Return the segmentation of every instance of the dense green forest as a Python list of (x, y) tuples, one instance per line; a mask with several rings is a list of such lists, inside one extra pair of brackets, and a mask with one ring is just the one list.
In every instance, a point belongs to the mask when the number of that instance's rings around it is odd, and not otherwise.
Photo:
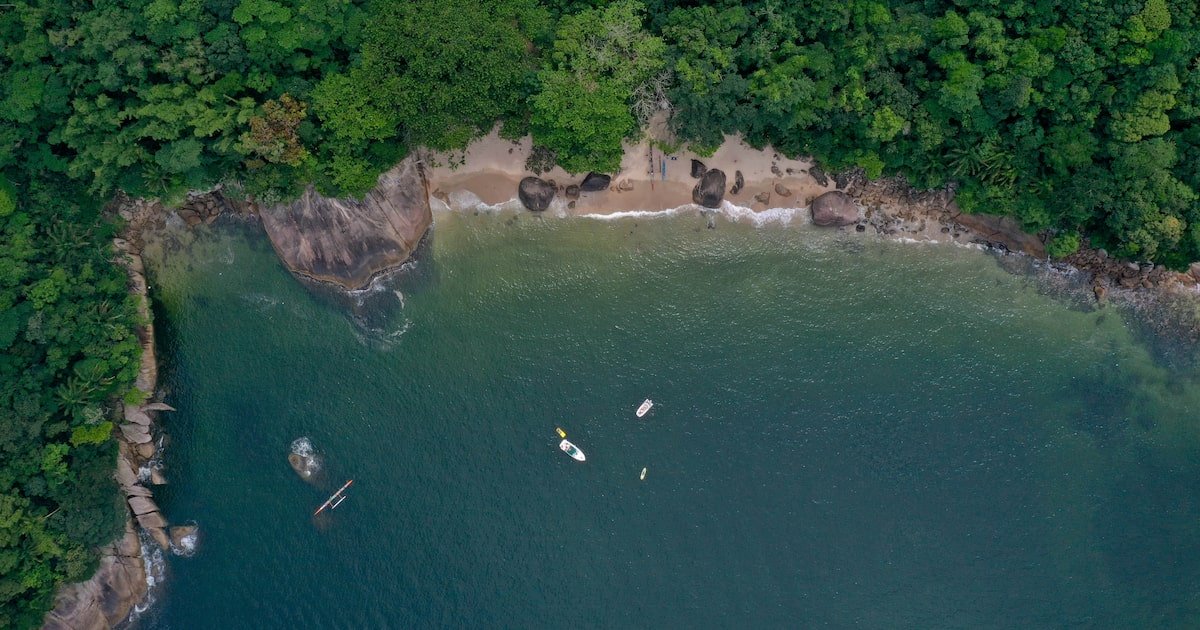
[(615, 170), (624, 140), (636, 136), (650, 115), (667, 112), (677, 140), (704, 153), (731, 133), (791, 156), (812, 155), (832, 170), (860, 167), (870, 176), (902, 175), (919, 188), (955, 185), (964, 210), (1014, 215), (1030, 230), (1052, 234), (1051, 252), (1069, 254), (1085, 235), (1119, 256), (1181, 266), (1200, 257), (1200, 24), (1196, 0), (733, 1), (473, 0), (45, 0), (0, 4), (0, 310), (0, 627), (36, 625), (56, 582), (85, 575), (93, 559), (89, 549), (118, 533), (122, 509), (108, 474), (114, 456), (105, 402), (129, 389), (137, 352), (131, 329), (134, 316), (107, 242), (113, 226), (98, 210), (117, 190), (174, 202), (187, 191), (224, 183), (269, 201), (287, 198), (310, 182), (326, 193), (362, 194), (387, 167), (418, 146), (455, 150), (499, 124), (507, 137), (528, 134), (569, 171)]

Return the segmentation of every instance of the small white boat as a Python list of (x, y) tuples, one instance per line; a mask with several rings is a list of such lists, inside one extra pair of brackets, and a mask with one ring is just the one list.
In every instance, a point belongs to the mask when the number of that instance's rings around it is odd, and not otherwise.
[(646, 399), (638, 408), (636, 412), (636, 416), (640, 418), (644, 416), (650, 410), (653, 405), (652, 400)]
[(574, 459), (581, 462), (586, 460), (586, 458), (583, 452), (571, 442), (565, 439), (563, 439), (558, 447)]
[(640, 480), (644, 480), (646, 476), (647, 472), (647, 468), (645, 466), (641, 471), (640, 476)]

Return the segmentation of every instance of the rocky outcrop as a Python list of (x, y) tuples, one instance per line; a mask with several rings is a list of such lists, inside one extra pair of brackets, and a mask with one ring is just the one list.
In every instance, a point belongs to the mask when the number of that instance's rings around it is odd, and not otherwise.
[(611, 177), (605, 174), (589, 172), (585, 177), (579, 186), (580, 190), (584, 192), (596, 192), (608, 189), (611, 182)]
[(290, 451), (287, 457), (289, 464), (296, 473), (305, 481), (314, 481), (314, 476), (322, 470), (322, 459), (316, 452), (309, 438), (301, 437), (292, 442)]
[(119, 624), (126, 619), (134, 606), (144, 598), (147, 588), (146, 569), (142, 558), (139, 539), (131, 523), (127, 523), (125, 535), (117, 541), (102, 550), (99, 567), (89, 580), (68, 585), (60, 589), (55, 598), (53, 610), (44, 618), (43, 630), (106, 630)]
[[(170, 541), (165, 529), (167, 523), (153, 500), (151, 490), (142, 484), (137, 471), (149, 468), (151, 477), (165, 481), (152, 460), (158, 451), (152, 436), (159, 412), (175, 410), (163, 402), (149, 402), (141, 404), (124, 404), (120, 411), (121, 422), (117, 431), (118, 451), (114, 475), (128, 506), (125, 536), (102, 550), (98, 569), (88, 581), (61, 586), (56, 596), (53, 609), (44, 617), (44, 629), (107, 629), (119, 624), (128, 616), (133, 607), (145, 599), (147, 592), (146, 569), (135, 522), (163, 549), (168, 548)], [(142, 348), (138, 375), (134, 384), (144, 400), (150, 398), (157, 388), (157, 363), (145, 272), (141, 255), (141, 231), (149, 226), (155, 216), (161, 216), (162, 208), (156, 203), (120, 198), (118, 212), (125, 221), (126, 231), (112, 242), (129, 277), (129, 290), (137, 301), (139, 315), (142, 322), (137, 331)]]
[(730, 194), (735, 195), (739, 194), (744, 187), (745, 183), (743, 173), (739, 170), (735, 171), (734, 183), (730, 190)]
[(706, 164), (696, 159), (691, 159), (690, 170), (691, 177), (698, 179), (703, 177), (707, 170)]
[(521, 202), (528, 210), (537, 212), (544, 211), (548, 208), (557, 191), (555, 185), (536, 177), (530, 176), (522, 179), (518, 187), (518, 196)]
[(792, 195), (792, 191), (785, 186), (781, 183), (776, 183), (774, 186), (774, 192), (782, 197), (788, 197)]
[(706, 171), (694, 188), (692, 193), (693, 203), (709, 208), (719, 208), (723, 200), (726, 188), (726, 175), (721, 169), (712, 169)]
[(815, 226), (844, 226), (856, 223), (859, 218), (859, 208), (849, 196), (840, 191), (830, 191), (817, 197), (811, 204), (812, 221)]
[(974, 240), (991, 248), (1024, 253), (1037, 258), (1044, 258), (1046, 254), (1044, 244), (1035, 236), (1024, 232), (1018, 222), (1012, 218), (993, 215), (959, 213), (954, 216), (954, 221), (961, 227), (974, 232), (978, 235)]
[(1093, 274), (1092, 287), (1098, 301), (1103, 301), (1111, 289), (1116, 288), (1130, 290), (1166, 287), (1176, 284), (1191, 285), (1197, 283), (1197, 275), (1191, 272), (1200, 269), (1194, 262), (1188, 274), (1174, 272), (1161, 265), (1146, 263), (1140, 264), (1110, 257), (1105, 250), (1084, 247), (1077, 252), (1067, 257), (1064, 261), (1076, 268)]
[(305, 277), (334, 283), (349, 289), (361, 288), (377, 273), (400, 265), (410, 257), (432, 222), (428, 185), (421, 164), (414, 158), (410, 157), (379, 177), (376, 187), (360, 200), (323, 197), (310, 186), (300, 198), (288, 204), (261, 209), (260, 213), (264, 227), (277, 254), (290, 270)]
[(171, 549), (178, 555), (190, 556), (194, 553), (198, 540), (198, 528), (195, 524), (170, 527), (169, 533)]

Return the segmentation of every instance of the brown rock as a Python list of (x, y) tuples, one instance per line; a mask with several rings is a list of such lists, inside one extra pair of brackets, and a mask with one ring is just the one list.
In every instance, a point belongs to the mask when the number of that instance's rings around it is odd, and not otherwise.
[(166, 485), (167, 481), (161, 470), (156, 468), (152, 468), (150, 474), (150, 482), (154, 485)]
[(203, 219), (200, 215), (190, 208), (181, 208), (178, 212), (179, 215), (189, 227), (193, 227), (201, 223)]
[(770, 199), (771, 193), (763, 191), (759, 193), (754, 196), (754, 200), (760, 203), (765, 204), (769, 203)]
[(166, 550), (170, 549), (170, 541), (165, 529), (165, 523), (163, 526), (155, 527), (144, 527), (150, 536), (161, 549)]
[(133, 484), (128, 486), (123, 486), (122, 490), (126, 493), (127, 497), (137, 497), (152, 498), (152, 493), (150, 489), (137, 484)]
[(528, 210), (538, 212), (547, 210), (557, 191), (555, 186), (539, 178), (530, 176), (522, 179), (518, 187), (518, 196), (521, 202)]
[(275, 206), (261, 212), (263, 224), (277, 253), (290, 270), (303, 276), (336, 283), (349, 289), (361, 288), (377, 273), (404, 263), (410, 256), (432, 222), (427, 183), (422, 167), (411, 156), (379, 177), (377, 184), (362, 200), (325, 198), (311, 187), (297, 200), (287, 205)]
[(166, 521), (159, 512), (156, 511), (138, 515), (137, 514), (136, 519), (139, 525), (145, 529), (162, 528), (166, 526)]
[(849, 196), (840, 191), (831, 191), (818, 196), (811, 204), (812, 221), (815, 226), (844, 226), (857, 223), (859, 218), (859, 210)]
[(153, 458), (156, 452), (156, 448), (153, 441), (136, 444), (136, 451), (139, 457), (143, 460), (149, 460)]
[(124, 423), (120, 425), (120, 429), (125, 439), (132, 443), (137, 444), (144, 443), (152, 440), (147, 427), (142, 425)]
[(572, 184), (566, 187), (565, 192), (565, 197), (570, 200), (578, 199), (580, 195), (581, 191), (580, 186)]
[(634, 184), (632, 180), (627, 179), (623, 179), (618, 183), (617, 187), (618, 191), (625, 192), (634, 190)]
[(739, 169), (735, 171), (734, 183), (730, 191), (731, 194), (735, 195), (739, 194), (744, 187), (744, 178), (742, 173)]
[(694, 203), (709, 208), (718, 208), (722, 203), (726, 188), (726, 175), (721, 169), (711, 169), (706, 171), (694, 188), (692, 195)]
[(704, 176), (708, 169), (704, 163), (698, 160), (691, 159), (690, 170), (691, 177), (698, 179)]
[(1093, 289), (1097, 302), (1104, 302), (1108, 294), (1108, 288), (1101, 284), (1095, 284)]
[(127, 618), (132, 608), (144, 599), (147, 589), (146, 571), (140, 552), (140, 543), (131, 522), (127, 522), (125, 535), (114, 544), (102, 549), (98, 568), (89, 580), (63, 586), (55, 596), (54, 607), (44, 618), (42, 630), (107, 630), (119, 624)]
[(169, 528), (169, 534), (171, 547), (177, 550), (182, 555), (190, 555), (194, 550), (198, 533), (198, 527), (195, 525), (182, 525)]
[(127, 422), (129, 422), (145, 426), (151, 425), (152, 421), (150, 417), (140, 409), (128, 405), (124, 405), (124, 417)]
[(137, 483), (137, 476), (129, 462), (123, 457), (118, 457), (117, 463), (116, 478), (120, 487), (128, 487)]
[(582, 192), (598, 192), (608, 189), (611, 182), (611, 177), (605, 174), (593, 172), (589, 172), (580, 184), (580, 188)]
[(160, 402), (152, 402), (147, 404), (143, 405), (142, 409), (145, 411), (168, 411), (173, 412), (177, 410), (166, 403)]
[(1017, 221), (1009, 217), (1002, 217), (991, 215), (961, 213), (955, 217), (958, 224), (977, 233), (984, 239), (992, 243), (997, 243), (1002, 245), (1010, 251), (1021, 252), (1036, 258), (1042, 259), (1046, 258), (1045, 247), (1041, 240), (1035, 236), (1024, 232)]
[(776, 183), (774, 186), (775, 193), (783, 197), (788, 197), (792, 195), (792, 191), (780, 183)]
[(127, 498), (131, 511), (138, 516), (158, 511), (156, 504), (148, 497), (134, 495)]

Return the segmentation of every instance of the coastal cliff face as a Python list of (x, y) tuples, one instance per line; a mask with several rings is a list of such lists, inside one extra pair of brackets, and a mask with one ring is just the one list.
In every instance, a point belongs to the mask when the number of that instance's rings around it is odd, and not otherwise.
[(335, 283), (349, 289), (361, 288), (377, 273), (401, 264), (409, 258), (432, 222), (428, 185), (421, 164), (410, 157), (380, 177), (376, 186), (361, 200), (322, 197), (311, 187), (298, 199), (291, 203), (262, 209), (260, 213), (264, 227), (278, 255), (290, 270), (305, 277)]

